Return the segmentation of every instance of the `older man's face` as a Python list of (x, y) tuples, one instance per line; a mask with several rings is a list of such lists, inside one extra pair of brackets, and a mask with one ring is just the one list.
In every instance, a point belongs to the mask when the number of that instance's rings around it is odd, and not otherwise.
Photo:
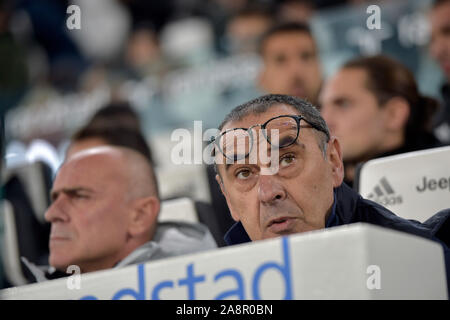
[[(234, 220), (241, 221), (248, 234), (252, 240), (257, 240), (318, 229), (324, 228), (326, 218), (330, 211), (333, 201), (333, 188), (339, 186), (342, 182), (342, 164), (339, 147), (337, 140), (333, 139), (328, 143), (328, 149), (325, 157), (319, 146), (317, 135), (318, 131), (307, 126), (302, 121), (300, 133), (296, 143), (288, 147), (279, 150), (279, 168), (276, 174), (272, 175), (262, 174), (262, 170), (270, 164), (262, 165), (260, 161), (255, 164), (241, 164), (235, 163), (228, 166), (219, 163), (218, 168), (220, 176), (216, 177), (222, 189)], [(261, 114), (252, 114), (239, 121), (228, 123), (222, 131), (232, 128), (247, 128), (256, 124), (261, 124), (271, 118), (281, 115), (299, 115), (294, 108), (284, 105), (278, 105)]]
[(124, 172), (123, 164), (114, 156), (102, 154), (95, 154), (84, 157), (71, 159), (61, 167), (54, 182), (51, 194), (52, 202), (44, 217), (51, 223), (50, 245), (50, 264), (58, 269), (63, 270), (72, 264), (80, 266), (84, 272), (112, 267), (116, 263), (124, 258), (124, 247), (127, 239), (128, 215), (131, 209), (131, 205), (127, 197), (128, 182)]

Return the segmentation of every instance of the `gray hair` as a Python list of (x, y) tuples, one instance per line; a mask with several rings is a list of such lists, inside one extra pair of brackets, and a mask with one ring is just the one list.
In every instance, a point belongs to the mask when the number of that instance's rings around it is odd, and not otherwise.
[(282, 104), (288, 105), (292, 107), (309, 122), (320, 128), (320, 132), (326, 136), (322, 139), (321, 147), (323, 151), (325, 144), (330, 140), (330, 133), (327, 125), (317, 108), (307, 101), (293, 96), (277, 94), (270, 94), (261, 96), (236, 107), (228, 114), (219, 126), (219, 130), (222, 130), (227, 123), (234, 121), (239, 121), (241, 120), (250, 114), (261, 114), (273, 107)]
[[(293, 108), (310, 123), (315, 125), (319, 129), (317, 134), (318, 140), (318, 144), (322, 152), (324, 157), (326, 157), (327, 144), (330, 139), (329, 129), (325, 121), (316, 107), (307, 101), (293, 96), (277, 94), (270, 94), (261, 96), (236, 107), (227, 115), (219, 126), (220, 132), (227, 123), (235, 121), (239, 121), (251, 114), (261, 114), (269, 110), (271, 108), (283, 104), (290, 106)], [(217, 164), (214, 164), (214, 168), (217, 174), (218, 173)]]

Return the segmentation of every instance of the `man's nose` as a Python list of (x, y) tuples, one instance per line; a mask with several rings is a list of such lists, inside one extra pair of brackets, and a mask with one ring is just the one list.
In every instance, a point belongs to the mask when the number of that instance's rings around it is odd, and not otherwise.
[(306, 64), (301, 58), (295, 57), (290, 60), (290, 63), (288, 69), (290, 73), (292, 76), (303, 77), (303, 72), (305, 68)]
[(260, 175), (259, 180), (258, 193), (259, 201), (265, 205), (273, 205), (275, 202), (284, 200), (286, 198), (286, 194), (285, 190), (283, 186), (275, 175)]
[(67, 221), (68, 220), (67, 207), (66, 200), (62, 198), (65, 196), (59, 196), (58, 199), (53, 202), (47, 210), (45, 214), (45, 220), (51, 223), (58, 221), (63, 222)]

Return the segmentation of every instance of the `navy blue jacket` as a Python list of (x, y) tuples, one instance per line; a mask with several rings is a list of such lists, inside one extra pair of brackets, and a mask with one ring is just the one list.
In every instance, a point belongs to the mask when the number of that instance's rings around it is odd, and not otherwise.
[[(413, 220), (408, 220), (397, 216), (386, 208), (372, 201), (363, 198), (344, 183), (334, 190), (335, 194), (335, 207), (333, 221), (331, 225), (327, 222), (327, 226), (337, 226), (360, 222), (368, 223), (412, 234), (433, 240), (439, 242), (443, 247), (446, 267), (447, 279), (447, 286), (450, 294), (450, 251), (449, 247), (450, 227), (450, 209), (446, 209), (439, 212), (423, 223)], [(227, 245), (232, 245), (251, 241), (241, 223), (237, 221), (226, 234), (224, 238)]]

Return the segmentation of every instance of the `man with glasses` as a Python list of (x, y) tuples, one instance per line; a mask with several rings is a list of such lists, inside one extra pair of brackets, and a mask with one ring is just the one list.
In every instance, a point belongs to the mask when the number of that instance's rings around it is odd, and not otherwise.
[[(302, 99), (284, 95), (267, 95), (255, 99), (237, 107), (228, 114), (219, 128), (220, 134), (213, 139), (217, 174), (216, 178), (225, 197), (235, 223), (225, 236), (226, 243), (231, 245), (358, 222), (365, 222), (413, 234), (440, 242), (444, 247), (447, 264), (450, 265), (450, 252), (440, 235), (444, 236), (443, 228), (450, 211), (441, 213), (424, 223), (403, 219), (378, 204), (364, 199), (343, 182), (344, 173), (340, 143), (336, 137), (330, 136), (327, 125), (316, 108)], [(260, 159), (258, 148), (267, 150), (268, 159)]]

